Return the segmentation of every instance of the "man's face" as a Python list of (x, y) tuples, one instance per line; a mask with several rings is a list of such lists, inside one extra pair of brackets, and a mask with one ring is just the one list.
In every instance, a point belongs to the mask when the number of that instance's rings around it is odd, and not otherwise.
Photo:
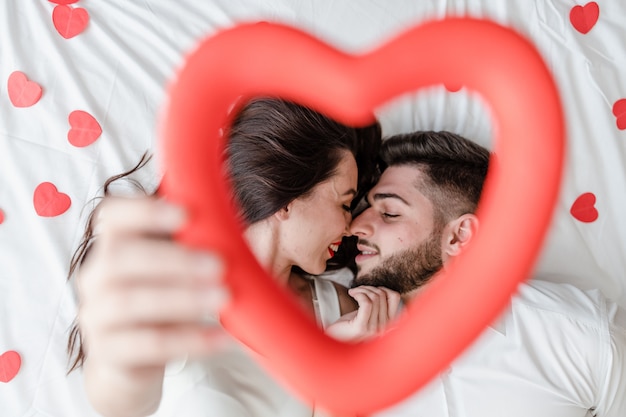
[(404, 294), (424, 284), (442, 265), (442, 231), (440, 226), (435, 225), (433, 205), (429, 199), (417, 189), (416, 184), (421, 183), (423, 174), (417, 167), (407, 165), (390, 167), (385, 170), (376, 186), (369, 192), (367, 198), (370, 206), (352, 221), (350, 232), (358, 238), (358, 248), (360, 253), (356, 258), (358, 272), (353, 285), (363, 285), (384, 286)]

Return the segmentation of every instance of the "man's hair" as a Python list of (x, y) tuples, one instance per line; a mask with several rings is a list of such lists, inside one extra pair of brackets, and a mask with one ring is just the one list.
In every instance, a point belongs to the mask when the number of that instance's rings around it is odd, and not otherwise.
[(380, 172), (391, 166), (408, 165), (417, 167), (424, 174), (424, 180), (415, 186), (432, 202), (435, 209), (435, 222), (440, 226), (464, 214), (476, 211), (489, 165), (490, 153), (487, 149), (459, 135), (444, 131), (420, 131), (392, 136), (383, 141), (380, 156)]

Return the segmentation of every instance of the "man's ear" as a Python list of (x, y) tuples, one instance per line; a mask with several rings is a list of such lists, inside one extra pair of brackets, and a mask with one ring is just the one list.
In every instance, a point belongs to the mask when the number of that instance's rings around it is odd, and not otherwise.
[(288, 204), (276, 212), (274, 215), (277, 219), (281, 221), (290, 219), (289, 218), (293, 207), (293, 201)]
[(471, 241), (479, 226), (478, 218), (473, 214), (467, 213), (448, 223), (444, 229), (443, 253), (446, 258), (456, 256), (460, 254), (467, 244)]

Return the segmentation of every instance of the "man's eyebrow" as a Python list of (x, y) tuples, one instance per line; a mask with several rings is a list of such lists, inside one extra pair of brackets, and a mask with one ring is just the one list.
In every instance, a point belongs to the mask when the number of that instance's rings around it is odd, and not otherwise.
[(391, 198), (399, 200), (405, 204), (405, 205), (410, 206), (410, 204), (403, 198), (397, 194), (393, 193), (377, 193), (372, 196), (372, 197), (374, 201), (377, 201)]

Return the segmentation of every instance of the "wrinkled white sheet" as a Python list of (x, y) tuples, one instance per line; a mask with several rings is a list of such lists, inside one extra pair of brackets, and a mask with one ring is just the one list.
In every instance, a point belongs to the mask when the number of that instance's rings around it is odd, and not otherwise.
[[(155, 147), (158, 115), (165, 98), (164, 89), (184, 55), (200, 38), (243, 21), (266, 20), (294, 25), (345, 51), (355, 53), (371, 49), (410, 25), (449, 14), (488, 18), (509, 26), (528, 36), (542, 54), (558, 83), (566, 114), (568, 144), (564, 180), (552, 227), (533, 274), (550, 280), (569, 282), (588, 288), (596, 287), (626, 307), (626, 104), (621, 106), (621, 130), (612, 107), (626, 96), (626, 2), (601, 1), (598, 21), (585, 35), (576, 29), (569, 16), (576, 3), (570, 0), (501, 1), (483, 0), (370, 0), (348, 1), (314, 0), (141, 0), (80, 1), (68, 7), (84, 9), (90, 18), (81, 32), (66, 40), (68, 28), (61, 12), (57, 12), (57, 30), (53, 21), (54, 0), (3, 0), (0, 4), (0, 355), (14, 350), (22, 357), (21, 369), (7, 382), (0, 382), (0, 414), (4, 417), (95, 417), (83, 395), (80, 372), (67, 376), (66, 340), (76, 309), (74, 293), (65, 280), (71, 253), (79, 242), (90, 199), (99, 194), (103, 180), (134, 165), (144, 151)], [(489, 145), (492, 131), (480, 101), (463, 90), (454, 94), (438, 87), (397, 100), (379, 111), (385, 134), (417, 129), (450, 129)], [(77, 147), (68, 142), (69, 115), (78, 109), (92, 115), (103, 131), (89, 146)], [(9, 77), (18, 70), (42, 88), (41, 98), (29, 107), (14, 107), (9, 93), (16, 90)], [(595, 196), (595, 206), (582, 209), (583, 214), (598, 210), (595, 222), (580, 221), (569, 212), (578, 197), (588, 192)], [(68, 197), (57, 195), (53, 206), (33, 202), (38, 185), (49, 182)], [(52, 217), (41, 217), (36, 210), (53, 210), (69, 197), (69, 209)], [(138, 178), (152, 186), (157, 182), (153, 165)], [(0, 371), (9, 372), (9, 355), (0, 356)]]

